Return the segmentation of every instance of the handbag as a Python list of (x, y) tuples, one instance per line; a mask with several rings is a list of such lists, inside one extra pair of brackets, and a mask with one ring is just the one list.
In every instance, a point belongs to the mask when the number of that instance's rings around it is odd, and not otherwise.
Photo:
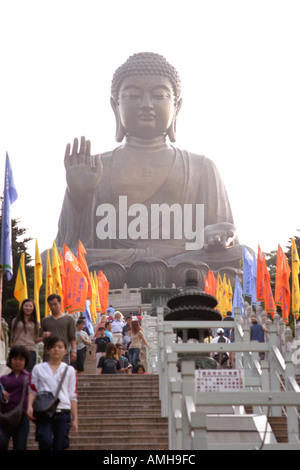
[(8, 427), (15, 427), (19, 425), (22, 418), (23, 412), (23, 404), (25, 396), (25, 393), (28, 381), (28, 376), (26, 376), (24, 380), (23, 388), (22, 393), (22, 397), (20, 402), (15, 408), (10, 411), (6, 413), (1, 413), (0, 411), (0, 422), (3, 426)]
[(33, 405), (33, 415), (37, 422), (42, 422), (51, 419), (56, 411), (58, 405), (60, 401), (58, 397), (60, 391), (69, 366), (66, 366), (63, 374), (60, 381), (55, 395), (48, 391), (42, 391), (36, 394), (36, 398)]

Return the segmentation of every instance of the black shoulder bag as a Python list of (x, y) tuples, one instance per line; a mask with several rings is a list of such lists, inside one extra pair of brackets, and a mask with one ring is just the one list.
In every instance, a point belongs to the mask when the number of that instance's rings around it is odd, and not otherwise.
[(66, 366), (58, 386), (55, 396), (51, 393), (53, 392), (43, 391), (37, 393), (36, 398), (33, 405), (33, 415), (38, 422), (46, 421), (53, 417), (54, 414), (60, 401), (58, 397), (60, 391), (67, 372), (69, 366)]
[(24, 377), (24, 381), (22, 393), (22, 397), (20, 403), (14, 408), (10, 411), (6, 413), (1, 413), (0, 411), (0, 420), (1, 424), (7, 427), (15, 427), (19, 425), (20, 424), (23, 413), (23, 404), (25, 396), (26, 389), (28, 381), (28, 376)]

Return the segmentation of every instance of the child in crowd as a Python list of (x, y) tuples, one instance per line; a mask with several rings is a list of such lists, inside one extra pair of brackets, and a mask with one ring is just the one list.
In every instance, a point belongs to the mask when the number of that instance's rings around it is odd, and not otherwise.
[[(7, 365), (12, 371), (8, 374), (0, 377), (0, 383), (2, 386), (2, 394), (1, 413), (4, 414), (12, 410), (21, 402), (23, 392), (23, 388), (25, 385), (25, 391), (23, 403), (23, 414), (19, 425), (15, 427), (11, 427), (3, 424), (0, 421), (0, 450), (7, 450), (10, 438), (13, 440), (13, 450), (26, 450), (28, 437), (30, 428), (30, 424), (26, 414), (27, 408), (29, 378), (29, 374), (26, 369), (30, 361), (30, 355), (28, 349), (21, 345), (16, 345), (11, 348), (7, 361)], [(26, 379), (27, 384), (24, 383)]]
[(81, 373), (84, 371), (84, 367), (86, 356), (87, 346), (91, 346), (92, 344), (87, 333), (83, 330), (85, 326), (85, 321), (81, 319), (78, 319), (76, 323), (76, 342), (77, 356), (76, 361), (71, 365), (78, 371), (76, 372)]
[(111, 342), (110, 338), (105, 334), (105, 327), (100, 325), (99, 330), (99, 336), (95, 340), (94, 358), (96, 362), (96, 367), (98, 367), (99, 361), (101, 357), (105, 355), (106, 349), (107, 344)]

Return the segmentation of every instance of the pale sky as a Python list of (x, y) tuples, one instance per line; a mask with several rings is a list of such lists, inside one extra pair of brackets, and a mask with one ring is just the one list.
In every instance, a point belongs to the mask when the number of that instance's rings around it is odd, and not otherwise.
[[(256, 251), (259, 243), (263, 252), (276, 250), (278, 243), (284, 248), (300, 227), (299, 193), (300, 123), (300, 0), (185, 0), (153, 0), (149, 2), (141, 0), (25, 0), (1, 0), (0, 5), (0, 189), (2, 193), (6, 150), (9, 154), (19, 198), (12, 207), (12, 217), (20, 219), (22, 225), (28, 229), (27, 235), (38, 240), (40, 252), (51, 247), (55, 237), (66, 185), (63, 160), (66, 144), (83, 135), (92, 141), (92, 153), (101, 153), (115, 148), (115, 123), (109, 100), (111, 80), (115, 69), (135, 52), (149, 51), (161, 54), (176, 67), (181, 77), (183, 104), (177, 123), (177, 146), (208, 157), (214, 161), (225, 182), (240, 243), (251, 247)], [(34, 257), (34, 240), (30, 252)]]

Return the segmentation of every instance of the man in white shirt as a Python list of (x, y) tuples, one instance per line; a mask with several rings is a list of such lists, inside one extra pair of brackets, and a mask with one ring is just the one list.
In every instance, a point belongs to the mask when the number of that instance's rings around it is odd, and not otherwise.
[[(230, 343), (230, 341), (224, 334), (224, 329), (222, 328), (218, 328), (217, 331), (217, 335), (214, 339), (213, 337), (212, 343)], [(214, 355), (214, 359), (218, 362), (220, 366), (226, 364), (229, 358), (229, 352), (224, 352), (220, 353), (215, 351)]]

